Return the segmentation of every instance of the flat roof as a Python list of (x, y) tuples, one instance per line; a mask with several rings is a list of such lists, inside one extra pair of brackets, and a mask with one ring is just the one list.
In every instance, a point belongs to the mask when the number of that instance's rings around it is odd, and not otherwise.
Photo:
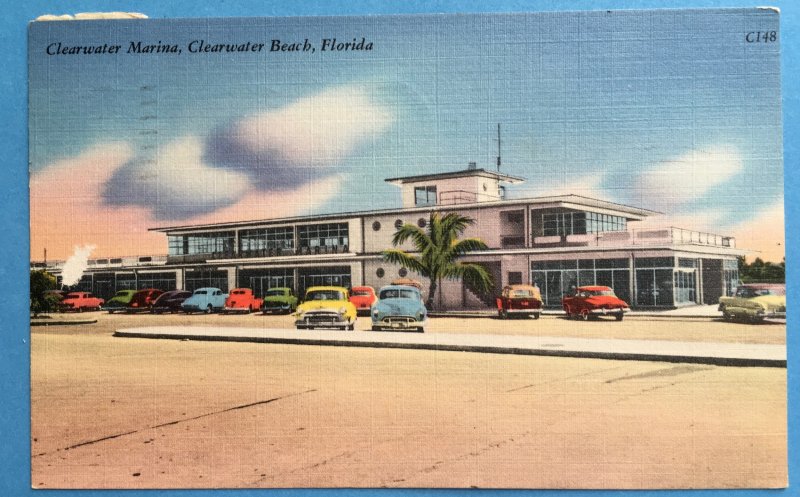
[(436, 211), (449, 211), (469, 209), (482, 209), (496, 207), (510, 207), (531, 204), (558, 204), (553, 207), (564, 207), (579, 210), (583, 208), (603, 209), (624, 215), (629, 220), (640, 220), (645, 217), (663, 214), (659, 212), (572, 194), (518, 199), (441, 205), (407, 208), (402, 207), (387, 209), (324, 214), (317, 214), (289, 217), (190, 225), (180, 225), (149, 228), (148, 231), (165, 232), (231, 229), (312, 221), (330, 221), (334, 220), (391, 214)]
[(488, 177), (496, 180), (513, 184), (523, 183), (525, 179), (520, 177), (508, 175), (498, 172), (490, 171), (480, 168), (457, 171), (410, 176), (384, 179), (386, 182), (398, 185), (408, 183), (446, 179), (474, 176)]

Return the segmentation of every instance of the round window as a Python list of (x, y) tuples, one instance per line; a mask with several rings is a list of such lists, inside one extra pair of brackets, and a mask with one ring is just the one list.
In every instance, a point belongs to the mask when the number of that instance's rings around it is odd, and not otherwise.
[(372, 224), (372, 229), (375, 231), (379, 231), (381, 227), (381, 223), (378, 221), (374, 221)]
[(376, 271), (376, 276), (379, 278), (383, 278), (385, 274), (385, 272), (383, 268), (378, 268)]
[(403, 267), (402, 269), (401, 267), (398, 273), (400, 277), (406, 277), (408, 273), (407, 269)]
[(395, 228), (398, 229), (402, 227), (404, 223), (403, 222), (401, 219), (397, 219), (394, 224)]
[(427, 224), (427, 222), (425, 218), (419, 218), (417, 223), (420, 228), (425, 228)]

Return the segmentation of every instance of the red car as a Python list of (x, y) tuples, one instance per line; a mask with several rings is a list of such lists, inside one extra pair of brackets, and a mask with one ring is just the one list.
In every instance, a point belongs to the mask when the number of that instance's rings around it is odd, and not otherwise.
[(229, 294), (224, 304), (223, 312), (254, 312), (260, 309), (263, 303), (263, 299), (256, 298), (251, 289), (247, 288), (235, 288), (229, 292)]
[(357, 286), (352, 288), (351, 295), (349, 300), (356, 308), (357, 313), (369, 315), (372, 305), (376, 302), (377, 298), (374, 288), (367, 286)]
[(496, 298), (496, 302), (499, 318), (505, 319), (511, 316), (516, 316), (527, 317), (532, 316), (536, 319), (540, 318), (542, 306), (541, 294), (538, 287), (526, 285), (510, 285), (503, 288), (500, 296)]
[(125, 312), (149, 311), (151, 310), (155, 302), (164, 292), (161, 290), (149, 288), (150, 289), (142, 289), (137, 291), (133, 296)]
[(101, 298), (94, 297), (90, 292), (72, 292), (67, 294), (59, 304), (59, 308), (61, 312), (69, 311), (82, 312), (85, 310), (99, 310), (104, 302), (105, 301)]
[(591, 317), (606, 315), (614, 316), (617, 321), (621, 321), (625, 313), (629, 312), (629, 305), (624, 301), (618, 298), (610, 287), (604, 286), (583, 286), (577, 288), (574, 295), (565, 296), (562, 300), (562, 306), (568, 318), (573, 318), (587, 320)]

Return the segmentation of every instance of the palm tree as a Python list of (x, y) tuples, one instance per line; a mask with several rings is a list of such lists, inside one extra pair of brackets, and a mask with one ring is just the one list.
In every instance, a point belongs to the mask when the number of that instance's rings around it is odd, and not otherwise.
[(413, 254), (397, 248), (383, 251), (383, 256), (386, 261), (403, 266), (430, 280), (429, 290), (426, 305), (430, 310), (433, 306), (435, 293), (442, 278), (453, 280), (462, 279), (469, 287), (481, 292), (488, 292), (493, 286), (492, 278), (485, 268), (478, 264), (458, 262), (458, 258), (470, 252), (485, 250), (489, 247), (481, 240), (476, 238), (457, 239), (467, 227), (475, 223), (473, 219), (454, 213), (450, 213), (442, 217), (437, 213), (431, 213), (427, 229), (424, 230), (412, 224), (406, 224), (400, 227), (393, 236), (392, 242), (395, 247), (410, 240), (414, 248)]

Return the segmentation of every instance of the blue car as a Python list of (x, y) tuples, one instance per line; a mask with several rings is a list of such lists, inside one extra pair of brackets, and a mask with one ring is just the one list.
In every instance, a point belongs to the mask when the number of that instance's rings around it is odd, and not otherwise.
[(424, 305), (420, 291), (412, 286), (396, 285), (382, 287), (378, 293), (378, 299), (371, 309), (372, 325), (372, 331), (391, 330), (411, 330), (423, 332), (427, 317), (427, 310)]
[(225, 302), (228, 295), (218, 288), (207, 287), (197, 289), (193, 292), (192, 296), (185, 300), (181, 305), (182, 310), (187, 313), (198, 312), (202, 312), (209, 313), (219, 311), (224, 308)]

